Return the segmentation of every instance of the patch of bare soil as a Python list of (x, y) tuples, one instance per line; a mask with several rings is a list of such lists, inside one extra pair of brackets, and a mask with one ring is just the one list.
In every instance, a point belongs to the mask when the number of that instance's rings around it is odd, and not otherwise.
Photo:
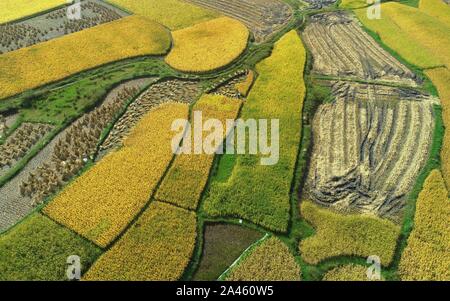
[(274, 34), (288, 24), (292, 16), (292, 10), (288, 4), (278, 0), (184, 0), (209, 9), (216, 10), (225, 15), (238, 20), (245, 24), (253, 34), (256, 42), (259, 43), (266, 41)]
[(415, 86), (418, 81), (417, 76), (405, 66), (376, 43), (376, 41), (365, 32), (356, 19), (344, 12), (334, 12), (330, 13), (317, 14), (311, 17), (311, 21), (305, 29), (303, 35), (304, 41), (312, 53), (313, 57), (313, 73), (331, 76), (357, 78), (367, 80), (377, 80)]
[(382, 86), (342, 82), (335, 82), (332, 87), (335, 98), (333, 102), (321, 105), (316, 113), (313, 123), (313, 136), (314, 146), (305, 190), (314, 201), (346, 211), (369, 212), (382, 216), (396, 217), (405, 205), (405, 198), (413, 186), (417, 177), (428, 159), (434, 128), (434, 117), (433, 106), (439, 100), (412, 90)]

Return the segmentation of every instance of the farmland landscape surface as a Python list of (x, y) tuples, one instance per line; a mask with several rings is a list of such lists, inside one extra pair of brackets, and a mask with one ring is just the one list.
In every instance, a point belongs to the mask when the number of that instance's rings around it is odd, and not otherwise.
[(450, 281), (450, 4), (444, 0), (390, 1), (341, 0), (43, 0), (1, 0), (0, 5), (0, 280), (239, 281)]

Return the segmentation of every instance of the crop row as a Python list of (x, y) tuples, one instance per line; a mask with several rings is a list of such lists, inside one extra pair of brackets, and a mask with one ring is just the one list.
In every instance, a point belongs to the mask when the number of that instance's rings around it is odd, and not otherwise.
[(165, 60), (169, 65), (178, 70), (189, 72), (202, 72), (211, 71), (225, 66), (229, 64), (239, 57), (246, 49), (249, 37), (249, 33), (246, 27), (240, 22), (227, 17), (224, 17), (197, 24), (191, 27), (172, 32), (173, 40), (173, 47)]
[(24, 91), (56, 81), (84, 70), (115, 61), (127, 58), (145, 55), (162, 55), (170, 48), (170, 33), (162, 26), (139, 16), (131, 16), (53, 40), (4, 54), (0, 56), (0, 99), (20, 93)]
[(277, 42), (271, 56), (257, 65), (257, 71), (259, 75), (242, 109), (241, 116), (242, 120), (253, 119), (279, 119), (280, 125), (279, 148), (279, 162), (273, 166), (261, 165), (260, 159), (266, 157), (260, 153), (256, 155), (243, 155), (235, 156), (235, 164), (231, 175), (227, 181), (223, 183), (217, 181), (213, 182), (204, 204), (205, 211), (212, 216), (238, 216), (268, 228), (278, 231), (287, 231), (290, 208), (289, 195), (300, 139), (302, 106), (305, 93), (305, 88), (302, 73), (304, 67), (306, 54), (300, 39), (295, 31), (291, 31)]
[(188, 112), (188, 105), (172, 103), (160, 106), (149, 113), (140, 121), (131, 133), (125, 140), (122, 148), (105, 156), (102, 160), (66, 187), (44, 210), (47, 215), (77, 232), (102, 247), (106, 247), (129, 223), (148, 201), (153, 191), (163, 175), (172, 158), (171, 142), (174, 134), (170, 131), (172, 121), (179, 118), (186, 119)]

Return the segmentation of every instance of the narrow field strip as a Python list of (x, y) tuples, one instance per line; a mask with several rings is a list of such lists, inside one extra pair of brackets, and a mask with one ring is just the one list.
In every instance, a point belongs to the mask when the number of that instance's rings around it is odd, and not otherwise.
[(146, 55), (161, 55), (166, 53), (170, 47), (171, 40), (170, 33), (162, 26), (142, 17), (136, 16), (130, 16), (46, 42), (0, 55), (0, 99), (59, 80), (82, 71), (122, 59)]
[(173, 134), (170, 130), (172, 121), (179, 118), (187, 119), (188, 113), (188, 106), (184, 104), (171, 103), (160, 106), (144, 116), (124, 141), (124, 146), (117, 151), (109, 154), (89, 170), (73, 182), (59, 195), (44, 208), (44, 212), (53, 219), (63, 224), (102, 247), (105, 247), (119, 235), (148, 201), (153, 191), (163, 175), (173, 156), (171, 146)]
[[(155, 199), (174, 204), (183, 208), (188, 209), (195, 210), (207, 182), (210, 171), (214, 158), (214, 154), (197, 154), (191, 153), (189, 154), (182, 154), (178, 155), (161, 184), (155, 196)], [(201, 112), (203, 120), (214, 119), (220, 120), (223, 126), (223, 130), (224, 138), (226, 135), (226, 119), (235, 120), (243, 101), (235, 99), (231, 99), (224, 96), (214, 95), (204, 95), (194, 106), (193, 111)], [(205, 138), (210, 134), (205, 132), (203, 136)], [(195, 130), (191, 126), (191, 133)]]
[(360, 265), (354, 264), (349, 264), (347, 265), (339, 266), (329, 271), (324, 275), (323, 280), (326, 281), (369, 281), (367, 274), (368, 267)]
[(224, 280), (231, 281), (295, 281), (301, 279), (301, 272), (300, 268), (296, 262), (294, 257), (290, 252), (288, 247), (276, 237), (270, 237), (257, 246), (247, 255), (238, 262), (236, 266), (234, 266)]
[(217, 12), (199, 7), (186, 2), (182, 0), (106, 0), (108, 2), (123, 8), (133, 13), (146, 17), (159, 23), (173, 30), (175, 30), (191, 26), (195, 24), (215, 18), (219, 16)]
[(67, 229), (50, 220), (50, 219), (38, 213), (35, 213), (11, 230), (7, 232), (0, 237), (0, 280), (4, 281), (21, 280), (67, 280), (66, 271), (68, 266), (67, 261), (69, 256), (76, 255), (80, 257), (83, 272), (89, 267), (100, 254), (101, 250), (92, 243), (86, 240)]
[(448, 224), (450, 216), (450, 200), (443, 179), (439, 170), (433, 170), (425, 182), (423, 189), (418, 197), (413, 230), (408, 239), (407, 246), (404, 251), (401, 258), (399, 268), (399, 274), (403, 280), (418, 280), (437, 281), (450, 280), (450, 229)]
[(214, 70), (228, 65), (239, 57), (245, 50), (247, 46), (249, 37), (249, 30), (241, 23), (233, 19), (226, 17), (222, 17), (173, 32), (173, 47), (171, 51), (165, 59), (166, 63), (178, 70), (188, 72), (205, 72)]
[(341, 256), (354, 256), (367, 257), (371, 255), (380, 256), (382, 266), (388, 266), (392, 261), (397, 241), (400, 231), (400, 227), (389, 221), (369, 215), (346, 215), (340, 214), (319, 206), (309, 201), (303, 201), (301, 205), (301, 216), (316, 229), (316, 234), (301, 241), (299, 245), (299, 249), (303, 259), (309, 264), (317, 264), (326, 259)]
[(178, 280), (182, 275), (189, 262), (195, 246), (196, 234), (196, 216), (193, 212), (178, 208), (171, 205), (155, 201), (148, 207), (136, 222), (113, 247), (101, 256), (84, 276), (84, 280), (121, 280), (140, 281), (163, 280)]
[(450, 70), (446, 68), (438, 68), (436, 69), (426, 70), (425, 73), (432, 81), (436, 87), (438, 91), (442, 106), (442, 115), (444, 124), (446, 129), (444, 133), (442, 149), (441, 148), (442, 170), (442, 174), (445, 181), (448, 187), (450, 187)]
[(271, 56), (257, 65), (257, 71), (259, 75), (242, 109), (241, 118), (245, 121), (249, 119), (279, 119), (280, 136), (279, 141), (279, 161), (274, 165), (261, 165), (260, 158), (267, 157), (261, 154), (255, 155), (235, 155), (236, 162), (231, 175), (226, 182), (213, 181), (204, 203), (204, 209), (210, 216), (237, 216), (272, 230), (283, 232), (287, 231), (290, 209), (289, 194), (300, 141), (302, 108), (305, 90), (303, 75), (306, 54), (302, 42), (295, 31), (291, 31), (276, 44)]
[(67, 4), (69, 2), (66, 0), (8, 0), (0, 0), (0, 24), (23, 18), (29, 16), (33, 15), (37, 13), (49, 10), (53, 8)]

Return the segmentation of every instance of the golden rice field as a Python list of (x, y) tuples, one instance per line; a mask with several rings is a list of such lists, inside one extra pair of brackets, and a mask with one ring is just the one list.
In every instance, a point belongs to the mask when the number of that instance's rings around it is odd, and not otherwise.
[(237, 264), (226, 277), (226, 281), (293, 281), (300, 280), (301, 276), (301, 271), (294, 257), (291, 253), (286, 245), (282, 241), (275, 237), (268, 238), (251, 250), (249, 255), (245, 255)]
[[(160, 186), (155, 196), (156, 199), (174, 204), (184, 208), (195, 210), (199, 201), (208, 179), (210, 171), (214, 158), (214, 154), (197, 154), (191, 153), (189, 154), (182, 154), (178, 155)], [(226, 135), (226, 119), (236, 119), (242, 103), (240, 100), (228, 98), (224, 96), (205, 94), (194, 106), (193, 111), (201, 112), (204, 120), (215, 118), (221, 121), (224, 129), (222, 134)], [(206, 138), (208, 133), (204, 133), (204, 138)], [(192, 125), (191, 130), (193, 133), (193, 124)]]
[(441, 22), (447, 25), (448, 26), (450, 26), (450, 6), (446, 4), (443, 0), (420, 0), (419, 5), (419, 9), (423, 12), (431, 16), (436, 18)]
[(236, 20), (226, 17), (223, 17), (201, 23), (184, 29), (178, 30), (172, 33), (173, 39), (173, 47), (165, 60), (170, 66), (178, 70), (189, 72), (205, 72), (214, 70), (228, 65), (239, 57), (246, 49), (249, 37), (249, 32), (245, 25)]
[(33, 15), (37, 13), (51, 9), (68, 3), (67, 0), (18, 0), (0, 0), (0, 24)]
[(182, 275), (189, 262), (195, 245), (196, 235), (196, 218), (195, 213), (160, 202), (153, 202), (136, 222), (113, 247), (101, 256), (84, 276), (84, 280), (126, 280), (139, 281), (162, 280), (178, 280)]
[(441, 173), (437, 170), (433, 170), (425, 182), (423, 189), (418, 197), (413, 230), (408, 239), (407, 246), (402, 254), (399, 269), (399, 274), (403, 280), (450, 280), (450, 230), (449, 226), (450, 206), (450, 201), (446, 187), (442, 178)]
[(164, 27), (145, 18), (137, 16), (130, 16), (49, 41), (0, 55), (0, 99), (53, 82), (82, 71), (115, 61), (137, 56), (150, 55), (161, 55), (166, 53), (170, 46), (170, 34)]
[(323, 280), (326, 281), (369, 281), (367, 274), (368, 267), (363, 266), (354, 264), (349, 264), (347, 265), (339, 266), (329, 271), (324, 275)]
[(182, 0), (108, 0), (106, 1), (131, 12), (146, 17), (159, 23), (173, 30), (175, 30), (191, 26), (195, 24), (215, 18), (219, 16), (217, 12), (196, 6)]
[(447, 187), (450, 187), (450, 70), (446, 68), (438, 68), (436, 69), (425, 70), (425, 73), (432, 81), (438, 90), (438, 91), (442, 106), (442, 111), (443, 119), (446, 130), (444, 134), (443, 143), (441, 151), (442, 165), (442, 174), (446, 183), (447, 183)]
[(326, 259), (338, 256), (354, 256), (367, 257), (371, 255), (376, 255), (380, 257), (382, 265), (387, 266), (391, 263), (400, 231), (400, 227), (387, 220), (372, 216), (366, 215), (344, 215), (319, 206), (309, 201), (303, 201), (301, 205), (301, 214), (303, 218), (313, 226), (316, 232), (313, 236), (307, 238), (301, 241), (299, 245), (299, 249), (303, 259), (310, 264), (317, 264)]
[(183, 104), (171, 103), (159, 107), (147, 114), (136, 126), (124, 141), (124, 146), (117, 151), (110, 153), (94, 166), (74, 181), (44, 208), (44, 212), (53, 219), (82, 235), (102, 247), (109, 245), (124, 229), (149, 200), (153, 191), (163, 175), (173, 156), (171, 148), (171, 141), (174, 135), (170, 130), (172, 121), (179, 118), (186, 119), (188, 115), (188, 106)]
[(379, 35), (383, 42), (409, 62), (422, 68), (427, 68), (439, 66), (448, 63), (448, 55), (446, 55), (445, 45), (449, 44), (449, 37), (446, 33), (447, 27), (435, 19), (415, 8), (392, 2), (382, 4), (381, 8), (383, 13), (380, 20), (375, 19), (370, 21), (367, 17), (365, 8), (354, 11), (364, 25)]
[(245, 97), (247, 96), (252, 86), (255, 79), (255, 74), (254, 72), (250, 70), (246, 77), (245, 81), (236, 84), (236, 88), (241, 95)]

